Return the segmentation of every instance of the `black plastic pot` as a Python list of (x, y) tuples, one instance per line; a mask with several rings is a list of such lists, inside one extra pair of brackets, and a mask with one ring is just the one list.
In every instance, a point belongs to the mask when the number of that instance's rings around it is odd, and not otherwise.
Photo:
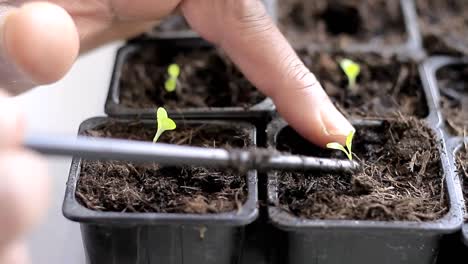
[[(368, 43), (347, 43), (338, 47), (334, 47), (330, 45), (319, 45), (311, 43), (306, 47), (312, 50), (325, 51), (335, 51), (343, 50), (350, 53), (357, 52), (376, 52), (386, 56), (397, 54), (418, 60), (424, 57), (424, 51), (422, 47), (422, 40), (418, 25), (418, 24), (414, 0), (400, 0), (401, 10), (404, 21), (407, 38), (405, 42), (400, 44), (389, 44), (383, 42), (377, 38), (376, 40)], [(304, 46), (293, 43), (292, 44), (295, 48), (299, 49), (306, 48)], [(313, 35), (313, 32), (309, 33)]]
[[(209, 44), (202, 40), (196, 38), (194, 39), (165, 39), (142, 41), (124, 46), (118, 51), (108, 94), (105, 105), (105, 113), (114, 117), (127, 117), (154, 118), (154, 108), (148, 108), (144, 109), (138, 108), (131, 108), (120, 103), (120, 82), (123, 66), (130, 56), (138, 52), (143, 48), (148, 46), (157, 48), (166, 56), (175, 56), (178, 54), (174, 50), (184, 52), (199, 48), (210, 49), (215, 49)], [(167, 109), (170, 116), (176, 118), (203, 119), (253, 119), (264, 118), (273, 112), (275, 108), (270, 98), (267, 98), (261, 102), (246, 109), (242, 107), (218, 107), (196, 108), (187, 108), (175, 110)]]
[(439, 125), (443, 130), (445, 138), (448, 139), (455, 137), (447, 128), (444, 117), (441, 110), (440, 104), (441, 98), (440, 89), (438, 84), (437, 73), (442, 69), (446, 67), (454, 66), (459, 65), (468, 65), (468, 58), (458, 58), (443, 56), (435, 56), (428, 59), (421, 65), (420, 70), (423, 84), (427, 93), (432, 95), (428, 99), (428, 103), (431, 109), (437, 114), (440, 121)]
[[(468, 224), (466, 221), (466, 210), (464, 201), (461, 198), (460, 202), (465, 209), (465, 220), (460, 231), (454, 234), (444, 237), (442, 241), (441, 250), (438, 260), (437, 264), (456, 263), (465, 263), (468, 258)], [(459, 183), (462, 189), (463, 187), (467, 182), (463, 183), (463, 178), (458, 174), (458, 170), (456, 166), (456, 158), (458, 153), (464, 145), (463, 138), (450, 138), (447, 143), (448, 145), (448, 154), (450, 161), (454, 166), (454, 175), (455, 173), (454, 181)], [(459, 188), (460, 196), (463, 197), (464, 195), (463, 190)], [(468, 144), (468, 137), (466, 140)]]
[[(443, 135), (448, 144), (448, 149), (447, 151), (449, 158), (451, 164), (455, 165), (456, 152), (461, 148), (461, 143), (463, 139), (451, 133), (450, 129), (448, 129), (444, 115), (440, 104), (441, 100), (441, 94), (437, 75), (440, 70), (446, 67), (468, 64), (468, 59), (464, 58), (457, 58), (445, 56), (435, 56), (427, 59), (420, 67), (421, 76), (426, 93), (430, 95), (428, 98), (428, 104), (432, 112), (437, 115), (438, 125), (442, 130)], [(467, 256), (466, 249), (461, 246), (462, 241), (468, 244), (468, 228), (465, 222), (463, 226), (462, 231), (452, 236), (445, 237), (445, 244), (442, 250), (442, 261), (448, 261), (454, 258), (464, 258)], [(455, 176), (453, 180), (459, 188), (458, 191), (460, 198), (460, 202), (464, 209), (463, 194), (461, 180), (456, 173), (456, 169), (454, 166), (453, 169)]]
[[(330, 264), (346, 263), (353, 264), (395, 263), (422, 264), (435, 263), (442, 236), (459, 230), (463, 220), (463, 208), (460, 197), (459, 190), (460, 186), (453, 173), (453, 165), (449, 163), (445, 141), (440, 130), (436, 127), (436, 123), (430, 121), (429, 126), (442, 143), (440, 149), (441, 161), (444, 172), (446, 188), (450, 207), (449, 212), (441, 219), (430, 222), (408, 222), (404, 221), (388, 222), (344, 220), (311, 220), (299, 218), (279, 208), (278, 189), (278, 172), (270, 173), (268, 185), (269, 199), (269, 219), (282, 233), (286, 242), (279, 250), (280, 263), (299, 264), (311, 263)], [(270, 124), (268, 130), (268, 140), (270, 147), (275, 148), (278, 133), (288, 125), (283, 120), (277, 119)], [(368, 121), (353, 122), (358, 130), (360, 126), (376, 126), (376, 122)]]
[[(71, 167), (63, 207), (63, 214), (69, 219), (80, 223), (87, 260), (88, 264), (141, 264), (146, 263), (185, 264), (211, 263), (216, 264), (233, 264), (238, 263), (241, 257), (245, 234), (245, 227), (256, 219), (258, 214), (257, 203), (257, 171), (246, 172), (248, 187), (248, 197), (246, 202), (238, 211), (229, 213), (200, 215), (194, 214), (133, 213), (105, 212), (89, 210), (77, 201), (75, 194), (80, 173), (82, 160), (74, 157)], [(253, 146), (256, 142), (256, 129), (251, 124), (215, 121), (180, 121), (179, 124), (211, 124), (229, 128), (244, 128), (250, 131), (250, 140)], [(87, 119), (80, 126), (79, 133), (107, 122), (112, 119), (103, 117)], [(154, 125), (152, 121), (141, 121), (150, 126)], [(118, 119), (119, 122), (129, 122), (130, 120)]]
[[(452, 151), (449, 153), (452, 154), (454, 158), (453, 161), (456, 162), (455, 158), (457, 155), (459, 151), (461, 151), (465, 144), (468, 144), (468, 137), (464, 138), (452, 139), (452, 147), (453, 145)], [(462, 227), (462, 240), (466, 247), (467, 247), (468, 247), (468, 221), (466, 221), (467, 218), (468, 220), (467, 208), (465, 208), (465, 217), (465, 221)], [(459, 180), (463, 181), (464, 180), (460, 178), (462, 177), (458, 177)], [(464, 197), (465, 201), (468, 197)], [(464, 195), (463, 192), (462, 190), (462, 195)], [(467, 250), (466, 248), (464, 249)], [(468, 256), (468, 251), (467, 254)]]
[[(444, 24), (445, 20), (444, 17), (440, 17), (442, 11), (440, 6), (429, 6), (430, 10), (428, 10), (429, 15), (421, 13), (421, 8), (416, 4), (418, 20), (418, 25), (422, 28), (421, 32), (424, 39), (424, 47), (429, 55), (448, 55), (459, 56), (468, 55), (468, 43), (462, 39), (461, 40), (463, 34), (457, 34), (458, 32), (447, 30), (447, 24)], [(459, 18), (460, 25), (451, 24), (452, 27), (461, 27), (466, 26), (466, 22), (463, 19), (464, 11), (462, 7), (456, 5), (456, 2), (444, 1), (440, 1), (441, 3), (446, 2), (448, 7), (455, 8), (456, 6), (456, 13), (451, 10), (446, 10), (445, 16), (448, 17)], [(427, 26), (427, 30), (423, 28)], [(458, 10), (461, 12), (457, 14)]]

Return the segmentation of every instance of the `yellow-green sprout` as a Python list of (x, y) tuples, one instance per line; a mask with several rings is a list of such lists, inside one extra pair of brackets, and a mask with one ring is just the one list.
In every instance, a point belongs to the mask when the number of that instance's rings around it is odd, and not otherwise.
[(178, 78), (180, 74), (180, 66), (176, 64), (172, 64), (167, 67), (168, 78), (165, 83), (165, 88), (167, 92), (174, 92), (176, 89), (178, 81)]
[(343, 152), (347, 155), (348, 159), (351, 160), (353, 159), (352, 146), (352, 142), (355, 132), (353, 129), (348, 135), (346, 139), (346, 147), (336, 142), (328, 143), (326, 146), (327, 148), (332, 149), (339, 150)]
[(161, 107), (159, 107), (156, 112), (157, 120), (157, 131), (153, 140), (154, 143), (156, 143), (161, 135), (166, 131), (172, 130), (176, 129), (176, 123), (170, 118), (169, 118), (167, 113), (165, 109)]
[(357, 77), (359, 76), (361, 70), (360, 65), (353, 61), (349, 59), (342, 59), (339, 63), (340, 66), (343, 71), (346, 75), (348, 79), (348, 85), (349, 89), (353, 90), (355, 89)]

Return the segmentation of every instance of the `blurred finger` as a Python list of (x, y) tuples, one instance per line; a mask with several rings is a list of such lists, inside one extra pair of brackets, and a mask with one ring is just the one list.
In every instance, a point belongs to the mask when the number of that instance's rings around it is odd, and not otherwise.
[(41, 215), (45, 212), (48, 199), (49, 185), (49, 181), (45, 164), (39, 157), (27, 151), (15, 150), (5, 150), (0, 153), (0, 232), (0, 248), (2, 248), (23, 235), (37, 222)]
[(67, 72), (78, 55), (79, 47), (79, 38), (76, 28), (72, 19), (65, 10), (54, 4), (43, 2), (34, 2), (23, 5), (19, 8), (0, 3), (0, 87), (8, 90), (14, 95), (40, 84), (47, 84), (58, 80)]
[(25, 243), (23, 242), (15, 242), (10, 244), (4, 248), (0, 249), (0, 264), (26, 264), (30, 263)]
[(20, 144), (23, 137), (25, 124), (24, 119), (17, 105), (11, 100), (6, 97), (6, 93), (0, 89), (0, 149), (5, 148), (16, 146)]

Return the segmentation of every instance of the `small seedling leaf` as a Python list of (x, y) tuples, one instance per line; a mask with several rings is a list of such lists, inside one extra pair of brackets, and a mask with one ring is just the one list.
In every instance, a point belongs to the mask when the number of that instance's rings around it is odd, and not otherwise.
[(341, 144), (334, 142), (333, 143), (329, 143), (325, 146), (330, 149), (340, 150), (346, 153), (347, 153), (347, 151)]
[(168, 117), (167, 111), (164, 108), (160, 107), (157, 110), (157, 118), (158, 120), (163, 119), (169, 118)]
[(162, 107), (158, 108), (156, 113), (157, 117), (157, 131), (153, 140), (154, 143), (156, 143), (161, 135), (166, 131), (176, 129), (176, 124), (172, 119), (168, 117), (167, 111), (163, 108)]
[(354, 130), (352, 131), (348, 134), (348, 135), (346, 139), (346, 146), (348, 149), (349, 153), (352, 153), (352, 143), (355, 132)]
[(169, 76), (175, 79), (177, 79), (179, 77), (180, 73), (180, 69), (179, 65), (175, 64), (170, 64), (168, 68), (168, 72)]
[(173, 130), (176, 129), (176, 124), (172, 119), (168, 118), (161, 121), (161, 123), (162, 127), (166, 130), (165, 131), (169, 130)]
[(342, 69), (346, 74), (346, 75), (351, 76), (355, 78), (360, 74), (360, 65), (353, 61), (349, 59), (343, 59), (342, 61), (341, 59), (340, 65)]
[(348, 78), (350, 88), (352, 88), (355, 86), (357, 77), (359, 76), (361, 69), (359, 64), (349, 59), (342, 59), (339, 63), (341, 68)]

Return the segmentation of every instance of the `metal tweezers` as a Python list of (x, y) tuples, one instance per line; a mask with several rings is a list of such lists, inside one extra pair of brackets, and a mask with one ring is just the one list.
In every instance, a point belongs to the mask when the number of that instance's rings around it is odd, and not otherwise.
[(120, 160), (138, 162), (156, 162), (163, 165), (179, 166), (184, 165), (202, 166), (213, 168), (233, 168), (247, 170), (256, 169), (260, 171), (277, 170), (290, 170), (295, 171), (318, 170), (336, 172), (350, 172), (359, 169), (359, 164), (353, 161), (319, 158), (286, 154), (267, 149), (254, 148), (250, 149), (226, 149), (183, 146), (160, 143), (155, 144), (147, 142), (89, 137), (82, 137), (32, 136), (25, 139), (23, 146), (46, 155), (79, 157), (84, 159), (97, 160)]

